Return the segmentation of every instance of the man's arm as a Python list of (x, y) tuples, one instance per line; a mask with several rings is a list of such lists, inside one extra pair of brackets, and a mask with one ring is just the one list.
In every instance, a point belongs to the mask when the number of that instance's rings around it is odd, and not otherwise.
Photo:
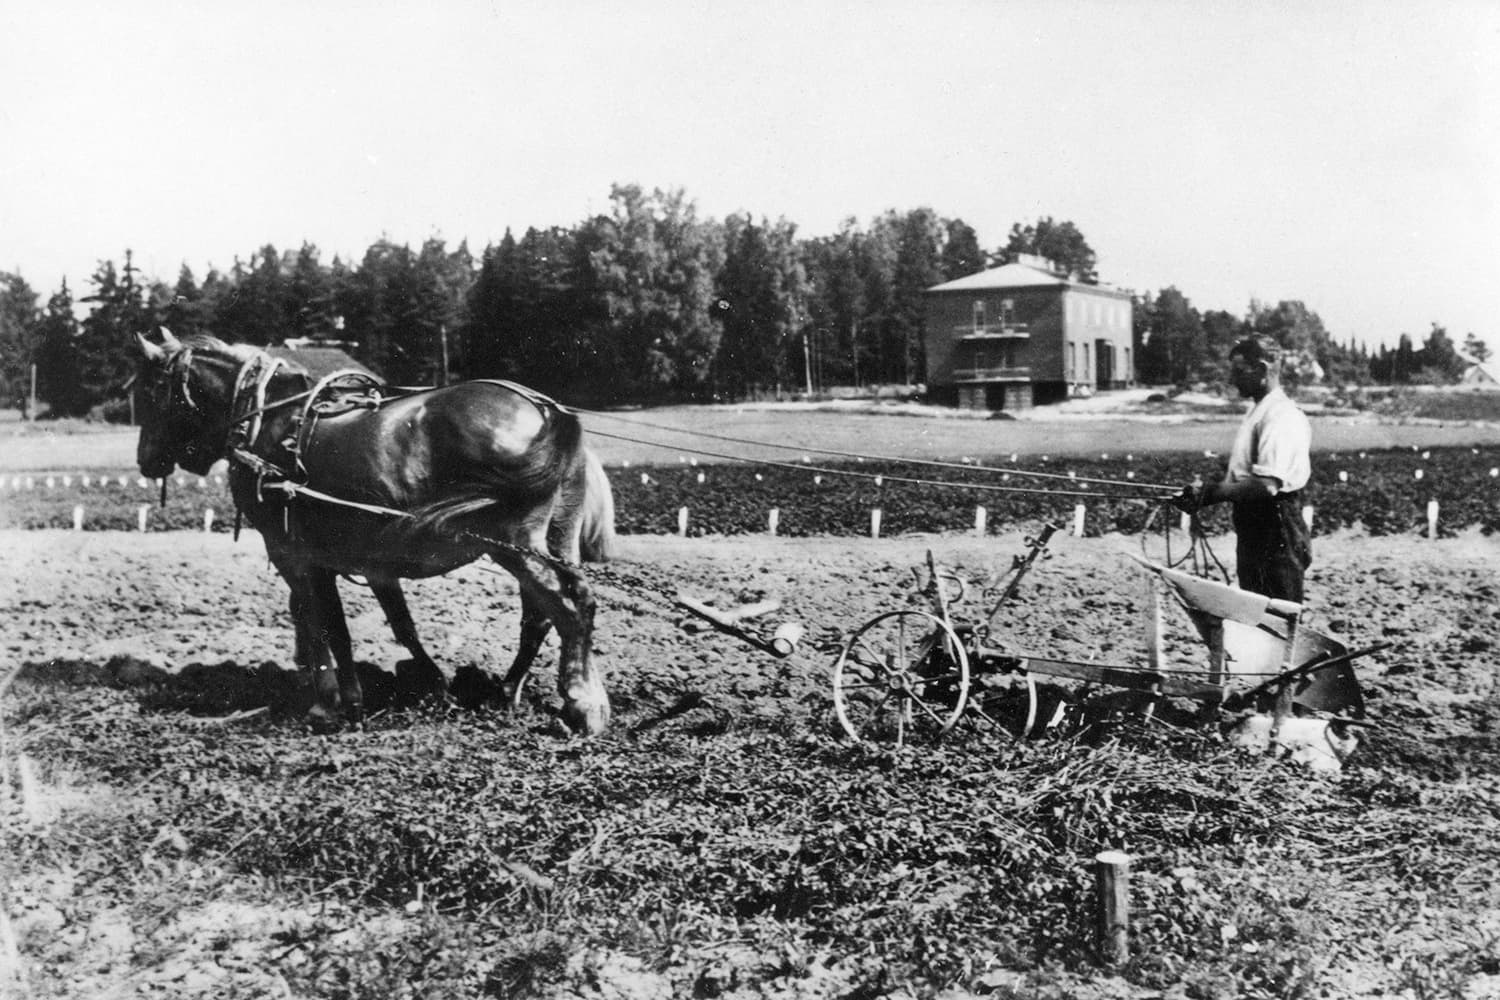
[(1224, 502), (1234, 503), (1265, 499), (1275, 496), (1281, 491), (1281, 482), (1274, 477), (1253, 475), (1233, 482), (1227, 481), (1205, 485), (1200, 503), (1204, 506)]
[(1189, 513), (1210, 505), (1226, 502), (1234, 503), (1271, 498), (1280, 492), (1281, 482), (1273, 477), (1254, 475), (1240, 480), (1189, 486), (1171, 501), (1178, 508)]

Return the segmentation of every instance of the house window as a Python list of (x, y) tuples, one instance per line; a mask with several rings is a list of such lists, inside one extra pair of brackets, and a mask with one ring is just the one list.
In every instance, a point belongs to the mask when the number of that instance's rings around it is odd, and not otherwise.
[(1066, 377), (1068, 381), (1077, 381), (1077, 343), (1069, 341), (1068, 346), (1067, 363), (1067, 372)]
[(1080, 380), (1087, 381), (1091, 370), (1090, 357), (1090, 345), (1085, 341), (1083, 345), (1083, 349), (1082, 353), (1083, 359), (1083, 369), (1080, 373)]
[(1010, 326), (1014, 320), (1014, 301), (1008, 298), (1001, 300), (1000, 306), (1000, 321), (1003, 326)]
[(986, 309), (984, 300), (975, 300), (973, 304), (973, 326), (976, 331), (982, 330), (985, 326), (986, 320)]

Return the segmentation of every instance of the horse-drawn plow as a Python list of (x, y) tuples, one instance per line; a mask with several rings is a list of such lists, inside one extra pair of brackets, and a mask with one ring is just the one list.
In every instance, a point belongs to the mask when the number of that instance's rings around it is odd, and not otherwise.
[[(1196, 717), (1207, 720), (1223, 713), (1249, 713), (1240, 726), (1245, 741), (1284, 746), (1315, 767), (1336, 769), (1355, 743), (1344, 730), (1366, 722), (1364, 697), (1353, 668), (1353, 661), (1387, 647), (1383, 643), (1352, 651), (1343, 641), (1304, 622), (1302, 605), (1260, 596), (1136, 556), (1147, 587), (1144, 664), (1107, 663), (1029, 652), (1008, 641), (999, 620), (1058, 529), (1046, 523), (1004, 573), (981, 589), (987, 603), (982, 618), (972, 619), (958, 613), (972, 585), (938, 566), (929, 551), (911, 606), (883, 610), (843, 637), (831, 670), (833, 708), (840, 729), (851, 740), (897, 745), (939, 738), (965, 722), (1021, 739), (1085, 720), (1096, 693), (1124, 693), (1134, 709), (1150, 717), (1164, 702), (1197, 703)], [(720, 630), (776, 657), (792, 654), (801, 626), (784, 622), (769, 638), (747, 627), (744, 619), (761, 609), (720, 611), (681, 594), (677, 605)], [(1164, 615), (1170, 607), (1184, 614), (1201, 639), (1204, 657), (1197, 663), (1172, 663), (1163, 640)]]

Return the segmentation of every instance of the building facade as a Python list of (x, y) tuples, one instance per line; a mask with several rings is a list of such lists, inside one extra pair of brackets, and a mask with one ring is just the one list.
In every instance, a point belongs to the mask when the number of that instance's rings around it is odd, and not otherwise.
[(926, 291), (925, 334), (928, 397), (934, 401), (972, 409), (1015, 410), (1132, 385), (1135, 378), (1131, 295), (1118, 289), (1075, 281), (1040, 258), (1024, 255), (1019, 261), (932, 287)]

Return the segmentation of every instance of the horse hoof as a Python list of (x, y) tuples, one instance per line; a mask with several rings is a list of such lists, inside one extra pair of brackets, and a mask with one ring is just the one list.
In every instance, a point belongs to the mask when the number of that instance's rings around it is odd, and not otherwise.
[(315, 704), (307, 711), (306, 720), (309, 725), (316, 733), (325, 734), (336, 732), (343, 728), (344, 722), (342, 715), (336, 710), (331, 711), (320, 704)]
[(608, 703), (589, 705), (571, 701), (564, 704), (559, 714), (561, 719), (569, 730), (577, 734), (591, 737), (601, 735), (608, 727), (610, 715)]

